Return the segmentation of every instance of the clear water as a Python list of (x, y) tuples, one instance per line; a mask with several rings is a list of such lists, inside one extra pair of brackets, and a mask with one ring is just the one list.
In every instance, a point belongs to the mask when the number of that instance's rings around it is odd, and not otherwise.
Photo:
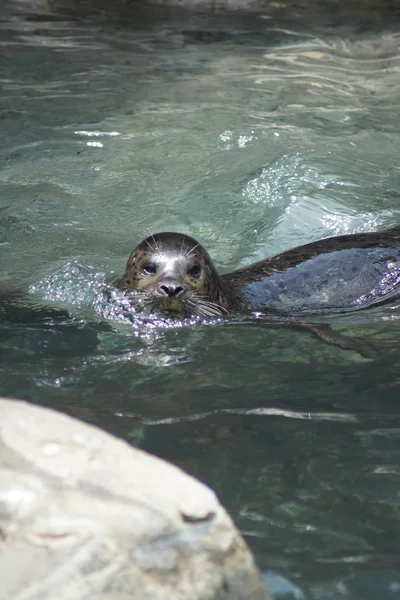
[(380, 229), (400, 223), (400, 119), (400, 12), (395, 2), (358, 2), (271, 3), (261, 13), (208, 16), (106, 3), (94, 13), (82, 3), (33, 7), (32, 2), (11, 0), (0, 7), (1, 125), (0, 213), (1, 287), (29, 289), (32, 304), (50, 303), (61, 311), (35, 310), (23, 298), (4, 307), (0, 332), (0, 392), (64, 410), (105, 428), (146, 449), (180, 465), (215, 488), (243, 532), (277, 598), (380, 600), (400, 598), (399, 509), (400, 480), (399, 373), (400, 322), (392, 309), (366, 311), (356, 318), (334, 319), (333, 330), (377, 349), (374, 360), (324, 342), (309, 332), (270, 326), (261, 320), (206, 323), (122, 318), (100, 293), (111, 273), (121, 273), (132, 247), (152, 231), (173, 230), (187, 232), (204, 244), (223, 271), (327, 235)]

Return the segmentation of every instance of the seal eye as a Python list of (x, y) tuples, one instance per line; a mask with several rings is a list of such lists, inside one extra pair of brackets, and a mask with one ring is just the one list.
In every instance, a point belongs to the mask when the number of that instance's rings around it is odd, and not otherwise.
[(198, 265), (193, 265), (188, 271), (189, 275), (197, 279), (199, 279), (201, 275), (201, 267)]
[(156, 272), (156, 266), (152, 263), (148, 263), (142, 266), (142, 273), (145, 275), (154, 275)]

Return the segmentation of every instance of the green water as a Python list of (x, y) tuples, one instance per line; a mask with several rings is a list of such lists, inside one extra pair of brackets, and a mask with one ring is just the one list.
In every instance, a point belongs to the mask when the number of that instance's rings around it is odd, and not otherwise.
[(324, 342), (307, 332), (269, 326), (259, 321), (208, 323), (125, 322), (99, 302), (99, 290), (110, 273), (121, 273), (131, 249), (152, 231), (184, 231), (202, 242), (223, 271), (324, 236), (381, 229), (400, 223), (399, 183), (400, 13), (394, 3), (360, 2), (272, 3), (258, 14), (208, 15), (104, 5), (98, 12), (64, 6), (60, 12), (28, 9), (26, 2), (13, 1), (1, 5), (1, 124), (0, 215), (1, 287), (22, 286), (36, 302), (45, 301), (69, 312), (34, 312), (23, 303), (3, 309), (0, 333), (0, 393), (58, 408), (103, 427), (179, 465), (214, 487), (247, 539), (278, 599), (288, 588), (288, 598), (371, 600), (400, 599), (399, 517), (400, 449), (399, 409), (400, 322), (394, 310), (364, 312), (358, 319), (335, 319), (334, 330), (378, 348), (374, 361)]

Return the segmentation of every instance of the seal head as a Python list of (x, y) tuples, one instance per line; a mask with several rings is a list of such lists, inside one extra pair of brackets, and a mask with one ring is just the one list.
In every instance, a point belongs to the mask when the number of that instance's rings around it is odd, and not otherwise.
[(183, 316), (194, 315), (208, 317), (223, 316), (231, 306), (227, 286), (223, 282), (206, 250), (193, 238), (187, 235), (171, 232), (163, 232), (149, 236), (139, 244), (128, 259), (125, 275), (116, 283), (116, 287), (127, 293), (144, 308), (152, 312), (161, 310)]

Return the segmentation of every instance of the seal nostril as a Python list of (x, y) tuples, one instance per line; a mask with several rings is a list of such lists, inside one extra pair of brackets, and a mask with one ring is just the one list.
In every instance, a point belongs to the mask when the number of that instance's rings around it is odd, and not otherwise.
[(160, 290), (164, 295), (173, 297), (174, 296), (178, 296), (182, 294), (184, 290), (185, 289), (181, 286), (167, 285), (160, 285)]
[(160, 286), (160, 291), (167, 296), (170, 295), (169, 288), (169, 287), (165, 285), (161, 285), (163, 286)]

